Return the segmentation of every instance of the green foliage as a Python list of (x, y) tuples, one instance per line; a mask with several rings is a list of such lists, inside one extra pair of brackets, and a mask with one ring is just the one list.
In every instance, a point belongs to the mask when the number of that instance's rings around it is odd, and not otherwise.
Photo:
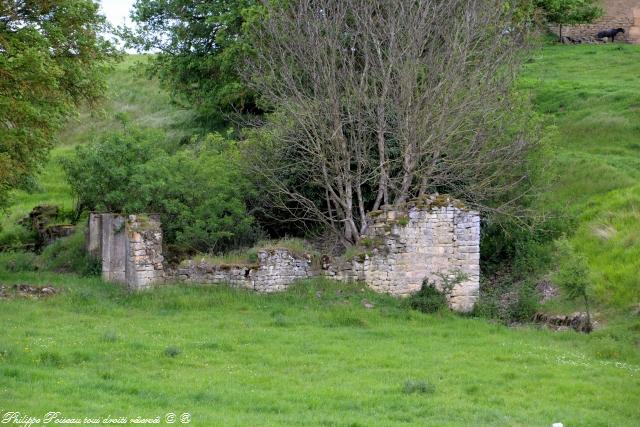
[(412, 295), (409, 300), (409, 304), (412, 309), (418, 310), (424, 313), (434, 313), (444, 309), (447, 307), (447, 298), (444, 292), (438, 290), (435, 284), (425, 280), (422, 285), (420, 291)]
[(155, 131), (130, 129), (125, 133), (117, 133), (97, 143), (77, 147), (76, 156), (64, 162), (69, 183), (78, 200), (79, 209), (129, 213), (160, 213), (166, 242), (177, 252), (215, 252), (252, 243), (257, 236), (253, 218), (247, 213), (246, 200), (252, 196), (252, 189), (240, 172), (235, 144), (212, 134), (199, 146), (170, 153), (160, 148), (162, 135)]
[(517, 284), (502, 282), (488, 286), (485, 282), (481, 287), (480, 298), (474, 307), (473, 313), (475, 316), (499, 320), (506, 324), (510, 324), (514, 322), (528, 322), (532, 320), (540, 307), (538, 295), (533, 284), (526, 282)]
[(27, 2), (10, 0), (0, 2), (0, 118), (0, 204), (6, 202), (7, 191), (24, 185), (29, 182), (29, 177), (45, 160), (56, 133), (64, 123), (66, 118), (75, 111), (75, 106), (82, 101), (94, 101), (105, 91), (104, 76), (107, 60), (115, 56), (115, 50), (103, 35), (107, 29), (105, 18), (98, 14), (99, 5), (91, 0), (39, 0)]
[(130, 193), (131, 180), (140, 166), (159, 154), (155, 144), (163, 135), (157, 131), (130, 129), (129, 131), (107, 135), (99, 143), (83, 145), (76, 147), (75, 156), (63, 160), (63, 165), (72, 191), (77, 198), (78, 210), (89, 209), (98, 211), (115, 212), (124, 212), (126, 204), (134, 195)]
[(591, 284), (589, 268), (585, 257), (577, 254), (570, 242), (565, 239), (559, 239), (556, 245), (558, 253), (560, 257), (560, 268), (555, 277), (555, 281), (562, 289), (566, 297), (570, 300), (580, 299), (584, 301), (589, 323), (590, 319), (589, 296)]
[(37, 255), (32, 252), (0, 252), (0, 269), (10, 272), (24, 272), (37, 270)]
[(562, 25), (568, 25), (590, 23), (602, 15), (602, 8), (593, 0), (536, 0), (537, 5), (542, 11), (547, 21), (560, 26), (560, 39), (562, 36)]
[(130, 15), (137, 26), (135, 30), (125, 29), (121, 31), (131, 46), (143, 51), (155, 50), (159, 52), (155, 57), (151, 69), (175, 95), (197, 109), (204, 120), (215, 123), (231, 113), (255, 113), (260, 111), (256, 105), (255, 96), (241, 81), (239, 73), (244, 61), (250, 52), (250, 46), (244, 38), (244, 25), (247, 15), (252, 15), (258, 8), (258, 0), (226, 0), (211, 2), (191, 0), (137, 0)]
[(41, 172), (35, 176), (35, 184), (26, 189), (11, 191), (10, 204), (0, 219), (0, 250), (22, 250), (34, 244), (37, 236), (17, 224), (35, 205), (46, 204), (58, 205), (63, 211), (73, 212), (74, 208), (74, 200), (62, 166), (64, 159), (72, 156), (75, 145), (90, 143), (103, 138), (110, 133), (130, 127), (132, 123), (149, 128), (161, 130), (165, 136), (167, 147), (177, 148), (187, 136), (201, 131), (193, 128), (193, 111), (179, 107), (172, 102), (169, 94), (160, 89), (158, 81), (147, 77), (142, 71), (149, 58), (135, 55), (127, 55), (108, 72), (106, 82), (108, 88), (107, 95), (93, 108), (82, 106), (78, 117), (72, 118), (60, 132), (58, 138), (59, 142), (52, 150)]
[(523, 322), (527, 322), (531, 321), (538, 310), (539, 306), (539, 298), (533, 285), (524, 284), (517, 290), (517, 298), (507, 306), (507, 314), (509, 321)]
[(57, 240), (45, 248), (37, 260), (38, 268), (42, 270), (67, 273), (75, 273), (82, 276), (90, 276), (99, 275), (101, 270), (101, 265), (99, 260), (92, 258), (87, 252), (85, 246), (85, 231), (82, 227), (78, 227), (75, 233), (71, 236)]

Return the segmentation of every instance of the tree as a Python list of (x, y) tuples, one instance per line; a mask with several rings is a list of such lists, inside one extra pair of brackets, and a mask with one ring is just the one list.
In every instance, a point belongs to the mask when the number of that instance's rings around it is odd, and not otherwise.
[(589, 268), (586, 258), (576, 253), (570, 242), (565, 238), (558, 240), (556, 245), (562, 262), (561, 268), (556, 275), (556, 281), (560, 287), (564, 290), (566, 296), (569, 300), (582, 299), (584, 303), (589, 329), (591, 326), (591, 322), (589, 298), (589, 294), (591, 283), (589, 276)]
[(602, 10), (598, 5), (594, 4), (594, 0), (538, 0), (538, 4), (548, 22), (559, 25), (559, 41), (562, 41), (562, 37), (563, 25), (572, 25), (592, 22), (602, 15)]
[(218, 0), (214, 1), (192, 0), (136, 0), (131, 16), (138, 27), (134, 30), (122, 30), (130, 45), (142, 51), (156, 51), (152, 70), (176, 96), (197, 109), (203, 119), (212, 122), (228, 119), (228, 115), (261, 112), (255, 101), (253, 92), (244, 85), (238, 75), (239, 66), (250, 47), (245, 42), (243, 30), (246, 15), (258, 4), (258, 0)]
[(77, 147), (75, 156), (66, 160), (63, 165), (79, 209), (129, 213), (151, 212), (160, 214), (166, 242), (174, 253), (187, 253), (196, 251), (215, 252), (251, 243), (256, 234), (253, 217), (248, 214), (245, 201), (252, 193), (250, 182), (239, 172), (237, 147), (212, 133), (198, 148), (183, 149), (174, 153), (162, 149), (163, 135), (156, 131), (130, 128), (124, 133), (115, 133), (94, 144), (87, 144)]
[(515, 207), (514, 201), (524, 195), (531, 180), (529, 157), (540, 141), (531, 133), (531, 115), (514, 94), (513, 84), (527, 38), (526, 29), (511, 18), (516, 4), (499, 0), (410, 1), (300, 0), (293, 2), (267, 2), (265, 19), (257, 21), (251, 33), (254, 52), (244, 74), (251, 88), (276, 110), (248, 145), (248, 164), (276, 207), (293, 218), (319, 223), (338, 234), (346, 245), (355, 243), (366, 230), (366, 214), (385, 205), (400, 207), (412, 198), (438, 192), (451, 194), (486, 212), (505, 212)]
[(107, 30), (105, 18), (98, 13), (99, 5), (91, 0), (39, 0), (29, 1), (10, 0), (0, 2), (0, 205), (5, 201), (9, 190), (21, 186), (45, 159), (57, 131), (79, 103), (86, 101), (91, 102), (99, 98), (105, 88), (104, 74), (108, 60), (116, 55), (115, 49), (103, 36)]

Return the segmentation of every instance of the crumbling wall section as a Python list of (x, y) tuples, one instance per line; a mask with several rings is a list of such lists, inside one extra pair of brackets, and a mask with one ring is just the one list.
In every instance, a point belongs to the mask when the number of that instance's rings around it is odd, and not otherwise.
[[(101, 255), (104, 280), (125, 283), (132, 289), (143, 289), (158, 283), (173, 282), (200, 284), (226, 284), (262, 292), (275, 292), (284, 290), (295, 281), (312, 277), (323, 276), (342, 281), (362, 281), (378, 292), (399, 296), (407, 296), (418, 291), (426, 280), (448, 292), (450, 308), (463, 312), (470, 311), (479, 297), (480, 217), (478, 212), (466, 208), (459, 202), (444, 196), (434, 196), (416, 200), (399, 209), (387, 209), (371, 213), (367, 219), (367, 231), (351, 256), (334, 259), (323, 257), (321, 265), (315, 267), (311, 255), (295, 254), (286, 249), (266, 249), (258, 251), (256, 264), (250, 265), (215, 265), (203, 259), (185, 261), (175, 268), (164, 270), (162, 251), (162, 235), (159, 217), (152, 215), (138, 215), (92, 214), (89, 220), (88, 251)], [(451, 289), (446, 289), (447, 284), (452, 285)]]
[(288, 249), (269, 249), (258, 251), (258, 262), (253, 265), (217, 265), (207, 262), (205, 258), (199, 260), (189, 260), (184, 262), (174, 270), (168, 271), (168, 276), (172, 281), (199, 284), (229, 284), (233, 286), (254, 290), (260, 292), (275, 292), (284, 290), (291, 284), (297, 280), (308, 278), (314, 276), (311, 257), (307, 255), (298, 256), (293, 254)]
[(352, 255), (351, 259), (324, 263), (325, 275), (340, 280), (352, 280), (363, 281), (376, 291), (398, 296), (407, 296), (418, 291), (425, 280), (434, 283), (441, 289), (446, 282), (454, 285), (450, 292), (449, 305), (457, 311), (470, 311), (479, 297), (479, 264), (480, 218), (477, 212), (465, 208), (460, 203), (447, 198), (432, 198), (415, 202), (404, 210), (389, 210), (374, 212), (369, 216), (368, 231), (359, 244), (360, 252)]
[(143, 289), (164, 281), (164, 272), (162, 250), (162, 234), (159, 215), (125, 215), (106, 213), (90, 213), (86, 242), (88, 252), (101, 260), (103, 280), (111, 282), (126, 284), (132, 290)]

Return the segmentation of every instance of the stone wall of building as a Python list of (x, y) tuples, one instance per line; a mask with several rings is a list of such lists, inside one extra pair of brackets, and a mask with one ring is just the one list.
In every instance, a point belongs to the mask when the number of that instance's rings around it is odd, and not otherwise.
[(291, 284), (296, 281), (314, 276), (311, 257), (307, 255), (301, 256), (296, 256), (286, 249), (271, 249), (258, 251), (258, 262), (254, 265), (217, 265), (209, 263), (206, 259), (185, 261), (175, 269), (167, 271), (167, 276), (171, 281), (199, 284), (229, 284), (233, 286), (249, 289), (261, 292), (272, 292), (283, 291)]
[(128, 215), (125, 227), (126, 236), (125, 243), (126, 262), (125, 269), (125, 281), (131, 289), (144, 289), (156, 284), (164, 282), (165, 276), (164, 271), (162, 249), (162, 233), (159, 215)]
[[(591, 24), (584, 24), (569, 26), (563, 26), (562, 32), (564, 36), (576, 38), (595, 38), (598, 32), (609, 29), (618, 28), (623, 28), (626, 33), (617, 35), (615, 40), (629, 42), (640, 43), (640, 39), (634, 38), (632, 27), (639, 24), (634, 24), (634, 9), (640, 8), (640, 2), (637, 0), (604, 0), (600, 2), (604, 12), (603, 16)], [(559, 27), (553, 25), (552, 30), (559, 35)]]
[(296, 255), (285, 248), (258, 250), (256, 263), (252, 265), (214, 265), (205, 259), (185, 261), (175, 268), (163, 268), (162, 235), (159, 218), (152, 215), (136, 215), (92, 214), (89, 219), (89, 233), (87, 239), (87, 249), (94, 254), (101, 254), (104, 280), (125, 283), (132, 289), (143, 289), (158, 283), (171, 282), (201, 284), (226, 284), (262, 292), (275, 292), (284, 290), (297, 280), (320, 276), (342, 281), (362, 281), (376, 291), (402, 297), (417, 292), (426, 280), (443, 290), (450, 283), (449, 303), (452, 309), (464, 312), (471, 310), (479, 296), (479, 268), (480, 218), (478, 213), (445, 196), (434, 196), (413, 201), (401, 209), (388, 209), (371, 213), (367, 220), (367, 231), (350, 256), (333, 259), (326, 257), (316, 267), (310, 255)]
[(88, 252), (101, 260), (103, 280), (113, 282), (126, 284), (132, 290), (143, 289), (164, 281), (164, 272), (162, 250), (162, 234), (159, 216), (155, 215), (132, 215), (106, 214), (91, 213), (89, 219), (86, 243)]
[(407, 296), (418, 291), (425, 280), (434, 283), (441, 289), (445, 281), (454, 285), (449, 298), (450, 307), (458, 311), (470, 311), (479, 297), (479, 266), (480, 218), (478, 213), (467, 209), (455, 201), (436, 197), (414, 202), (404, 210), (389, 210), (372, 213), (369, 218), (368, 230), (360, 245), (360, 251), (349, 260), (323, 261), (326, 276), (341, 280), (352, 280), (363, 281), (376, 291), (399, 296)]

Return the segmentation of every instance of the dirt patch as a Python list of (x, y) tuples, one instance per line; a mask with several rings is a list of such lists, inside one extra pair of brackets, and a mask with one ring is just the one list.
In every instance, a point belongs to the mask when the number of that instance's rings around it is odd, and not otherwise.
[(60, 292), (60, 289), (57, 289), (51, 285), (37, 286), (25, 284), (7, 285), (0, 284), (0, 298), (13, 298), (17, 297), (30, 298), (42, 298), (52, 296)]

